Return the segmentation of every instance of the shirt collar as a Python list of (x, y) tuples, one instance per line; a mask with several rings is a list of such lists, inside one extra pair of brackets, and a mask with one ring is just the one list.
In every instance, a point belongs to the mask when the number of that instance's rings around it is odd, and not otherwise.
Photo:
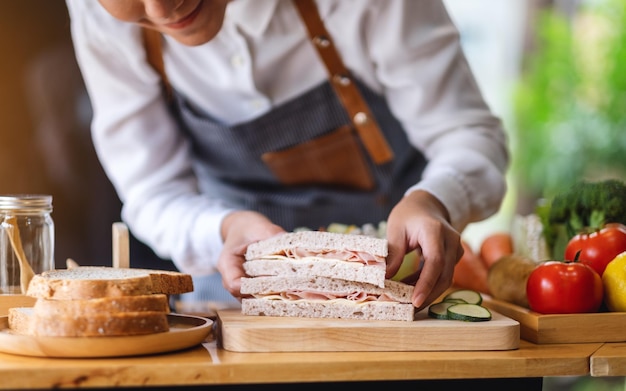
[(279, 0), (232, 0), (227, 7), (227, 11), (226, 18), (229, 19), (248, 34), (252, 36), (260, 36), (265, 32), (276, 9)]

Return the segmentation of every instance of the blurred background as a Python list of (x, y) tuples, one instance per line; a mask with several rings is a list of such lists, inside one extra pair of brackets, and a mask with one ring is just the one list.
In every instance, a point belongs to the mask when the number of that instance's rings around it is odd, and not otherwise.
[[(65, 267), (67, 258), (71, 258), (82, 265), (112, 265), (112, 224), (120, 220), (121, 203), (97, 159), (91, 140), (89, 129), (92, 111), (73, 53), (67, 9), (63, 0), (21, 0), (3, 2), (3, 11), (0, 15), (0, 51), (3, 55), (0, 65), (0, 136), (0, 194), (43, 193), (53, 195), (53, 216), (55, 223), (55, 258), (57, 267)], [(135, 239), (131, 232), (130, 245), (132, 266), (175, 270), (172, 263), (160, 259), (146, 246)]]
[(626, 179), (626, 44), (626, 3), (622, 0), (566, 0), (544, 1), (511, 0), (504, 2), (493, 0), (446, 0), (450, 13), (460, 29), (467, 57), (490, 106), (503, 120), (510, 138), (512, 164), (509, 174), (510, 191), (500, 213), (488, 221), (471, 226), (464, 234), (475, 243), (491, 230), (509, 228), (515, 215), (530, 215), (541, 200), (550, 198), (579, 179), (598, 180), (608, 178)]
[[(491, 232), (510, 229), (515, 217), (531, 214), (539, 202), (582, 178), (596, 180), (609, 177), (626, 180), (626, 6), (625, 0), (444, 0), (453, 19), (459, 28), (467, 57), (489, 105), (503, 119), (510, 139), (512, 163), (508, 176), (509, 192), (499, 213), (486, 221), (470, 225), (463, 235), (469, 243), (475, 245)], [(56, 242), (55, 256), (58, 267), (65, 267), (65, 259), (71, 258), (82, 264), (111, 265), (111, 224), (120, 220), (120, 202), (96, 158), (89, 134), (91, 108), (72, 52), (67, 11), (63, 0), (21, 0), (3, 2), (3, 11), (0, 15), (0, 51), (3, 55), (0, 64), (0, 193), (44, 193), (53, 195)], [(545, 390), (624, 390), (624, 379), (558, 378), (546, 380)], [(131, 238), (131, 266), (171, 268), (171, 262), (154, 263), (158, 258), (142, 244)]]

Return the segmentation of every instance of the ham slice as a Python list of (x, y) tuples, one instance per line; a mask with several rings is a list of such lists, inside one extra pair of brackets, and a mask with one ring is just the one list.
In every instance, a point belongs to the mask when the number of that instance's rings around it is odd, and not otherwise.
[(358, 303), (377, 301), (395, 302), (396, 301), (384, 293), (380, 294), (375, 294), (357, 291), (343, 294), (344, 293), (318, 291), (294, 290), (288, 290), (280, 292), (273, 292), (253, 295), (257, 298), (273, 298), (287, 300), (330, 300), (343, 299)]
[(385, 265), (385, 258), (383, 257), (364, 252), (344, 250), (332, 250), (314, 251), (301, 248), (294, 248), (292, 249), (287, 249), (276, 254), (282, 256), (292, 259), (315, 258), (332, 259), (336, 259), (349, 262), (359, 262), (365, 265)]

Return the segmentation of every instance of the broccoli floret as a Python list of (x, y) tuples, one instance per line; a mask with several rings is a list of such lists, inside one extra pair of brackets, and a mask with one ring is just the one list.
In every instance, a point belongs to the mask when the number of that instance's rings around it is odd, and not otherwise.
[(574, 184), (566, 190), (555, 196), (549, 205), (538, 211), (544, 224), (544, 236), (554, 258), (563, 255), (565, 247), (570, 238), (579, 233), (598, 230), (607, 223), (619, 223), (626, 224), (626, 184), (614, 178), (595, 182), (581, 181)]

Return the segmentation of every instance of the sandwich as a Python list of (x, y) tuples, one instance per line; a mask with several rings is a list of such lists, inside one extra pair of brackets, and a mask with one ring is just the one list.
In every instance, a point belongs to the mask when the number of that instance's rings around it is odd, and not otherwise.
[(283, 234), (248, 246), (244, 268), (248, 276), (241, 279), (242, 309), (243, 315), (319, 318), (334, 318), (368, 320), (414, 321), (415, 309), (411, 302), (413, 286), (396, 281), (385, 279), (387, 247), (387, 240), (363, 235), (334, 233), (319, 231), (302, 231)]
[(90, 337), (142, 335), (170, 331), (167, 316), (170, 311), (168, 295), (185, 293), (193, 291), (191, 275), (177, 272), (146, 269), (117, 268), (94, 266), (84, 266), (46, 271), (33, 277), (28, 286), (27, 295), (36, 298), (34, 306), (9, 308), (8, 327), (14, 332), (26, 335), (52, 337)]
[(269, 276), (242, 279), (241, 294), (252, 295), (252, 298), (242, 298), (242, 313), (246, 315), (254, 315), (288, 317), (329, 318), (368, 320), (413, 321), (415, 309), (411, 302), (412, 286), (388, 279), (384, 288), (371, 284), (324, 277), (295, 277)]
[(387, 240), (364, 235), (334, 233), (322, 231), (298, 231), (280, 235), (248, 245), (244, 267), (246, 274), (253, 277), (270, 275), (288, 277), (294, 277), (321, 276), (355, 282), (362, 282), (384, 287), (386, 270), (386, 258), (388, 254)]

